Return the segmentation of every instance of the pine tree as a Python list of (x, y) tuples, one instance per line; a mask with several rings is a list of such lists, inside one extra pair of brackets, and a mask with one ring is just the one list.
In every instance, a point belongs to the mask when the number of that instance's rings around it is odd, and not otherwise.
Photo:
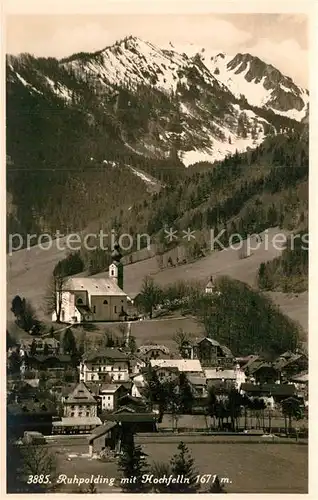
[(182, 441), (178, 446), (179, 453), (175, 454), (172, 458), (170, 462), (171, 466), (171, 474), (176, 478), (179, 476), (183, 476), (183, 480), (188, 480), (184, 483), (180, 481), (173, 483), (172, 488), (173, 492), (178, 493), (196, 493), (200, 488), (200, 484), (196, 481), (197, 473), (194, 467), (194, 460), (191, 455), (186, 445)]
[(141, 447), (134, 444), (133, 440), (129, 440), (124, 446), (119, 461), (119, 470), (123, 473), (121, 485), (124, 492), (137, 493), (145, 493), (150, 490), (149, 484), (143, 483), (142, 480), (143, 475), (148, 473), (148, 465)]
[(63, 338), (62, 344), (64, 353), (72, 355), (76, 355), (77, 353), (77, 348), (75, 338), (73, 334), (71, 329), (70, 328), (65, 331)]

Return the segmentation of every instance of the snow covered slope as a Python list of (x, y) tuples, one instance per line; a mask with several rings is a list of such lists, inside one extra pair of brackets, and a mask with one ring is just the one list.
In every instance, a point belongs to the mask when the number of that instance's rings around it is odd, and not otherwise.
[[(109, 123), (110, 136), (121, 142), (125, 149), (136, 155), (162, 160), (177, 157), (187, 166), (194, 162), (219, 160), (236, 151), (244, 151), (261, 143), (268, 134), (281, 133), (296, 126), (308, 112), (308, 91), (299, 87), (288, 77), (283, 75), (274, 67), (249, 54), (239, 54), (232, 56), (216, 51), (212, 52), (191, 44), (176, 48), (171, 42), (163, 49), (136, 37), (129, 37), (95, 53), (79, 53), (60, 61), (51, 58), (46, 60), (23, 55), (17, 58), (7, 57), (7, 83), (11, 94), (19, 86), (37, 98), (55, 103), (56, 98), (61, 99), (63, 107), (77, 108), (87, 115), (87, 120), (95, 126), (100, 120)], [(107, 150), (106, 146), (102, 152), (104, 160)], [(92, 150), (88, 156), (95, 156)]]

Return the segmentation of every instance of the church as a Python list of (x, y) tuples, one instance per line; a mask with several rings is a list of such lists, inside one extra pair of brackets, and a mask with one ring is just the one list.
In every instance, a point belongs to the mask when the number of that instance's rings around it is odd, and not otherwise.
[[(121, 321), (126, 319), (127, 315), (127, 296), (123, 290), (123, 264), (120, 262), (122, 257), (118, 245), (116, 245), (112, 254), (112, 262), (109, 267), (109, 278), (85, 277), (71, 277), (67, 279), (63, 285), (63, 289), (57, 292), (57, 303), (60, 304), (60, 321), (72, 324), (85, 322), (104, 321)], [(56, 322), (57, 318), (56, 310), (52, 315), (52, 321)]]

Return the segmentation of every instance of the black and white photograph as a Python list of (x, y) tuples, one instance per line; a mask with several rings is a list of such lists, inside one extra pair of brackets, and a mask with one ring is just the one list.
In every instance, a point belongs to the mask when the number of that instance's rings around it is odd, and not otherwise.
[(11, 14), (5, 16), (6, 298), (5, 308), (6, 326), (6, 488), (8, 494), (145, 493), (308, 494), (308, 452), (309, 400), (308, 395), (309, 115), (310, 17), (307, 11), (266, 13), (213, 11), (183, 12), (181, 3), (178, 13), (93, 12), (89, 14)]

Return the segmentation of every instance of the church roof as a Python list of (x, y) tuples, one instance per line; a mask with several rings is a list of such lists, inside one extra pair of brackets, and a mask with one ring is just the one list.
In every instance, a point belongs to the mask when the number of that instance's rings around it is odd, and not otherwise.
[(73, 277), (68, 279), (63, 287), (64, 290), (73, 291), (87, 291), (89, 295), (94, 296), (98, 295), (119, 296), (126, 296), (122, 289), (118, 286), (114, 280), (110, 278), (102, 278), (80, 277)]

